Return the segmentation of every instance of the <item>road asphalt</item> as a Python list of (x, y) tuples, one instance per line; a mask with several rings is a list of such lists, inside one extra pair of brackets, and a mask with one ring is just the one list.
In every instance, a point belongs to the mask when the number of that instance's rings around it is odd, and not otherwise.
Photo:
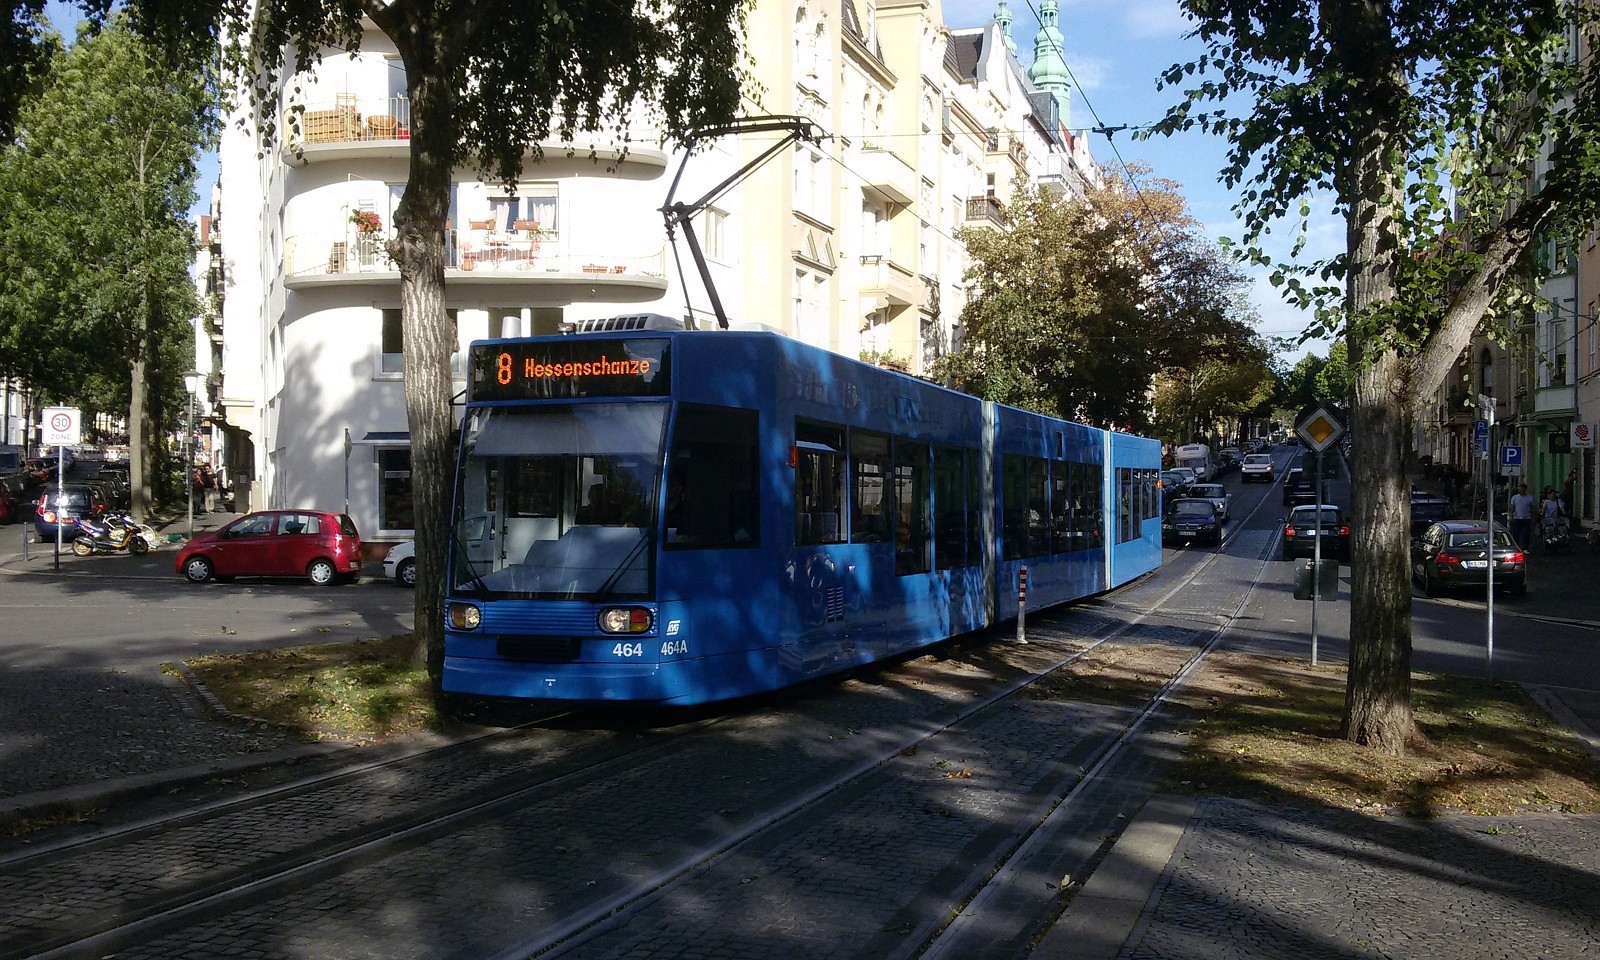
[[(1600, 955), (1600, 817), (1539, 812), (1505, 817), (1448, 816), (1428, 820), (1326, 809), (1273, 807), (1227, 799), (1156, 796), (1145, 806), (1029, 955), (1046, 960), (1153, 960), (1157, 958), (1339, 958), (1592, 957)], [(222, 715), (220, 705), (171, 676), (91, 676), (76, 683), (52, 675), (46, 687), (29, 669), (0, 671), (0, 831), (26, 821), (104, 809), (117, 803), (293, 762), (370, 762), (373, 750), (310, 742), (294, 733), (255, 726)], [(1600, 579), (1600, 556), (1578, 539), (1568, 554), (1531, 556), (1529, 595), (1505, 607), (1508, 616), (1600, 627), (1600, 612), (1588, 593)], [(10, 577), (105, 577), (108, 559), (118, 563), (118, 576), (172, 578), (170, 543), (146, 558), (67, 558), (55, 573), (49, 546), (34, 545), (29, 559), (8, 547), (0, 551), (0, 591)], [(1539, 688), (1540, 702), (1600, 756), (1600, 694)], [(197, 531), (219, 526), (234, 515), (211, 513), (195, 518)], [(0, 526), (5, 542), (20, 529)], [(180, 517), (162, 531), (185, 529)]]

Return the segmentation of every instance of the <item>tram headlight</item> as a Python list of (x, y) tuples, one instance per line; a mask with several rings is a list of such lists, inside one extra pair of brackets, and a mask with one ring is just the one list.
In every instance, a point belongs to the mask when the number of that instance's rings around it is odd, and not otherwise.
[(481, 609), (475, 605), (463, 603), (450, 603), (447, 609), (447, 619), (452, 628), (460, 630), (474, 630), (481, 624)]
[(614, 634), (633, 634), (646, 632), (651, 628), (653, 620), (652, 612), (646, 607), (609, 607), (601, 610), (598, 619), (598, 625), (603, 632)]

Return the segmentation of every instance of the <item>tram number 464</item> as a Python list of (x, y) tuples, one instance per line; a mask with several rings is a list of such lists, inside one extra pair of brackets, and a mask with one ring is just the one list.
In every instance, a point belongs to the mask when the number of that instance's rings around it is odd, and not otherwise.
[[(635, 658), (644, 656), (644, 643), (616, 643), (612, 649), (613, 656), (619, 658)], [(660, 656), (680, 656), (688, 653), (687, 640), (666, 640), (661, 643)]]

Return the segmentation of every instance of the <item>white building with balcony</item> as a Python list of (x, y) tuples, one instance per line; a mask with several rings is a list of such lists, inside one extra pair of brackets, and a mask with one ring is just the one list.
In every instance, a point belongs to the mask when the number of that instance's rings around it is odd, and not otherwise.
[[(1001, 203), (1014, 169), (1045, 179), (1087, 164), (1087, 150), (1071, 138), (1053, 97), (1030, 82), (994, 21), (973, 41), (951, 36), (935, 0), (762, 0), (750, 17), (750, 56), (763, 67), (764, 101), (749, 112), (808, 116), (827, 137), (797, 143), (715, 198), (693, 222), (726, 314), (850, 355), (892, 355), (918, 373), (956, 342), (966, 258), (954, 231), (972, 221), (974, 205)], [(401, 63), (382, 34), (369, 30), (358, 56), (332, 50), (294, 82), (270, 119), (282, 138), (268, 141), (231, 121), (225, 128), (214, 230), (224, 237), (216, 415), (228, 439), (228, 477), (242, 481), (240, 507), (312, 506), (347, 510), (370, 542), (392, 541), (411, 536), (409, 436), (404, 409), (399, 274), (384, 250), (407, 173), (409, 114)], [(710, 301), (681, 244), (674, 258), (660, 212), (682, 157), (653, 148), (649, 130), (578, 146), (576, 157), (552, 142), (511, 190), (458, 169), (452, 187), (446, 242), (446, 298), (460, 349), (483, 337), (556, 333), (565, 322), (648, 310), (712, 326)], [(774, 143), (772, 135), (720, 139), (688, 160), (675, 200), (694, 200)]]

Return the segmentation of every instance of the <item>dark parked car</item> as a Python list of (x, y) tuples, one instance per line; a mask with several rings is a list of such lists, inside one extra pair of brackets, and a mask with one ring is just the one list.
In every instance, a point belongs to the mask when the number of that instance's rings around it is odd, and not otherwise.
[(59, 488), (51, 486), (45, 488), (36, 504), (34, 520), (37, 536), (41, 542), (56, 540), (59, 527), (63, 542), (70, 542), (76, 534), (75, 520), (91, 517), (105, 511), (107, 506), (99, 490), (90, 484), (68, 483)]
[(1181, 473), (1170, 470), (1165, 470), (1160, 473), (1160, 480), (1164, 498), (1169, 502), (1182, 497), (1191, 480), (1187, 473)]
[(1454, 511), (1449, 503), (1441, 497), (1435, 496), (1419, 490), (1413, 490), (1410, 505), (1410, 534), (1414, 538), (1419, 536), (1434, 522), (1451, 518)]
[[(1423, 584), (1430, 596), (1442, 590), (1464, 586), (1486, 587), (1488, 581), (1490, 557), (1488, 531), (1483, 521), (1447, 520), (1432, 523), (1411, 545), (1411, 570), (1413, 579)], [(1520, 595), (1527, 590), (1526, 555), (1511, 538), (1505, 527), (1495, 524), (1493, 538), (1494, 585)]]
[(113, 509), (126, 510), (131, 504), (131, 495), (127, 472), (110, 469), (102, 469), (94, 474), (90, 481), (103, 485), (108, 502)]
[(196, 584), (212, 578), (225, 582), (239, 576), (304, 577), (317, 585), (327, 585), (340, 578), (353, 579), (361, 571), (361, 541), (355, 524), (346, 514), (301, 510), (276, 510), (251, 513), (216, 530), (196, 536), (182, 547), (175, 558), (175, 571)]
[(1169, 502), (1162, 523), (1163, 544), (1175, 542), (1193, 542), (1220, 545), (1222, 537), (1223, 522), (1212, 500), (1183, 498)]
[(1285, 561), (1300, 556), (1313, 557), (1320, 532), (1322, 558), (1348, 561), (1350, 528), (1340, 509), (1333, 505), (1306, 504), (1293, 507), (1284, 521), (1282, 555)]
[(1316, 485), (1313, 477), (1307, 474), (1300, 468), (1296, 467), (1286, 471), (1283, 490), (1283, 504), (1289, 506), (1300, 504), (1314, 504), (1317, 499)]

